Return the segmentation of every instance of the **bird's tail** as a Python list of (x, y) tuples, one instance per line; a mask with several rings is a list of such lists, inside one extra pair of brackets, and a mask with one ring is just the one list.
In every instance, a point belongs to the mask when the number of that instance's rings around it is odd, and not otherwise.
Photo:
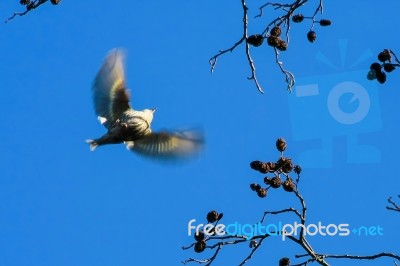
[(86, 143), (90, 144), (90, 150), (93, 151), (100, 145), (94, 140), (86, 140)]

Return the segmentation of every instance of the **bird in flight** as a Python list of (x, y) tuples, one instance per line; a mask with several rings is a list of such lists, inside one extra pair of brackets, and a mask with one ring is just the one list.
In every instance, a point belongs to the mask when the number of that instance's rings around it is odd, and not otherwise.
[(96, 113), (101, 124), (105, 126), (108, 131), (102, 137), (95, 139), (86, 141), (90, 146), (90, 150), (94, 151), (97, 147), (108, 144), (117, 144), (124, 143), (129, 150), (148, 157), (164, 159), (184, 158), (199, 152), (203, 144), (203, 137), (201, 133), (197, 131), (168, 131), (152, 132), (151, 125), (153, 118), (156, 109), (145, 109), (140, 111), (132, 108), (130, 102), (130, 96), (125, 83), (124, 62), (124, 52), (120, 49), (115, 49), (110, 51), (98, 73), (92, 86), (94, 107)]

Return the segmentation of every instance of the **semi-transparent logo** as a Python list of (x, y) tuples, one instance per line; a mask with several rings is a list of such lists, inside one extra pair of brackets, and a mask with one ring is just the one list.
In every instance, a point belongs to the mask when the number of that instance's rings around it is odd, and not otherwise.
[[(288, 97), (292, 136), (297, 141), (311, 143), (299, 156), (299, 162), (303, 167), (320, 168), (331, 168), (335, 151), (341, 159), (349, 163), (379, 163), (381, 159), (380, 150), (366, 141), (360, 141), (360, 136), (370, 133), (380, 131), (382, 127), (378, 89), (375, 82), (370, 82), (366, 77), (368, 70), (358, 68), (359, 64), (369, 59), (373, 55), (370, 50), (360, 53), (354, 62), (349, 62), (347, 54), (347, 40), (339, 40), (339, 52), (337, 57), (340, 61), (340, 66), (332, 62), (338, 61), (329, 58), (321, 52), (317, 52), (316, 59), (325, 65), (328, 73), (323, 75), (298, 78), (294, 90)], [(345, 146), (334, 147), (334, 137), (345, 137)]]

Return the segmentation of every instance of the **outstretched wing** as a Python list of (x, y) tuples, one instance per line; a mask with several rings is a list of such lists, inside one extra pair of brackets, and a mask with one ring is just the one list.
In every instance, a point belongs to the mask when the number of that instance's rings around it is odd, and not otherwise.
[(158, 159), (178, 159), (188, 157), (195, 154), (200, 151), (203, 145), (204, 141), (203, 135), (199, 132), (192, 131), (172, 132), (165, 132), (161, 132), (151, 133), (146, 135), (138, 140), (135, 140), (133, 144), (131, 143), (127, 143), (127, 148), (137, 153), (148, 157), (152, 157)]
[(120, 117), (122, 113), (131, 108), (129, 103), (130, 97), (125, 85), (124, 62), (124, 52), (120, 49), (115, 49), (110, 51), (106, 58), (95, 79), (92, 88), (95, 111), (98, 116), (106, 119), (104, 125), (107, 127)]

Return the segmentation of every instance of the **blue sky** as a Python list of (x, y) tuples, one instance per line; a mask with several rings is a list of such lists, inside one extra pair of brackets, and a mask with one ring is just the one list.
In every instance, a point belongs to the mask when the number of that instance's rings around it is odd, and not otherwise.
[[(187, 257), (204, 258), (212, 253), (196, 254), (192, 251), (181, 251), (180, 246), (193, 242), (187, 235), (187, 223), (192, 218), (204, 223), (206, 213), (214, 208), (224, 213), (224, 223), (254, 223), (260, 219), (264, 210), (275, 210), (298, 205), (294, 196), (281, 190), (272, 190), (266, 199), (260, 199), (248, 188), (251, 182), (261, 183), (263, 176), (251, 170), (248, 164), (254, 160), (276, 160), (275, 139), (283, 136), (289, 144), (286, 154), (304, 166), (299, 190), (307, 201), (309, 223), (348, 223), (353, 227), (378, 225), (384, 228), (384, 235), (373, 237), (308, 237), (309, 241), (319, 253), (368, 255), (386, 251), (399, 253), (397, 224), (399, 214), (385, 210), (387, 197), (400, 194), (397, 170), (400, 144), (398, 140), (399, 121), (400, 72), (395, 70), (384, 85), (366, 80), (367, 69), (382, 49), (391, 48), (400, 54), (398, 41), (393, 33), (400, 4), (396, 1), (355, 3), (347, 1), (326, 1), (324, 17), (333, 20), (332, 27), (316, 28), (318, 36), (314, 44), (307, 42), (307, 25), (292, 25), (291, 40), (288, 51), (281, 53), (285, 66), (296, 75), (298, 86), (317, 85), (320, 93), (314, 97), (304, 98), (286, 92), (283, 77), (274, 63), (273, 49), (264, 45), (252, 51), (265, 95), (258, 93), (252, 82), (245, 80), (250, 73), (242, 46), (220, 58), (214, 74), (210, 74), (208, 59), (220, 49), (227, 48), (241, 37), (241, 1), (225, 3), (210, 1), (172, 1), (167, 2), (149, 1), (132, 2), (120, 1), (62, 1), (58, 7), (47, 3), (24, 17), (18, 17), (6, 24), (0, 24), (1, 93), (0, 206), (0, 265), (177, 265)], [(186, 164), (170, 165), (160, 164), (129, 152), (122, 145), (102, 147), (92, 153), (84, 140), (99, 136), (106, 131), (98, 122), (93, 111), (90, 86), (108, 50), (123, 46), (127, 51), (127, 81), (135, 108), (158, 108), (152, 125), (155, 130), (191, 126), (203, 127), (206, 138), (206, 148), (198, 158)], [(352, 101), (352, 94), (345, 94), (337, 103), (338, 109), (351, 114), (368, 99), (368, 112), (359, 122), (344, 124), (337, 120), (340, 113), (328, 110), (330, 92), (343, 86), (343, 82), (357, 83), (366, 93)], [(302, 252), (291, 243), (271, 238), (256, 254), (248, 265), (274, 265), (283, 255), (292, 258)], [(251, 250), (245, 246), (224, 247), (214, 265), (237, 265)], [(5, 19), (22, 8), (17, 1), (0, 2), (0, 18)], [(376, 261), (369, 262), (331, 261), (334, 265), (377, 265)], [(256, 33), (263, 29), (251, 18), (249, 32)], [(295, 217), (284, 215), (270, 221), (295, 222)], [(307, 157), (312, 149), (319, 149), (321, 153), (311, 153), (316, 160)], [(249, 2), (250, 12), (255, 15), (257, 6)], [(392, 260), (384, 258), (381, 263), (390, 264)]]

